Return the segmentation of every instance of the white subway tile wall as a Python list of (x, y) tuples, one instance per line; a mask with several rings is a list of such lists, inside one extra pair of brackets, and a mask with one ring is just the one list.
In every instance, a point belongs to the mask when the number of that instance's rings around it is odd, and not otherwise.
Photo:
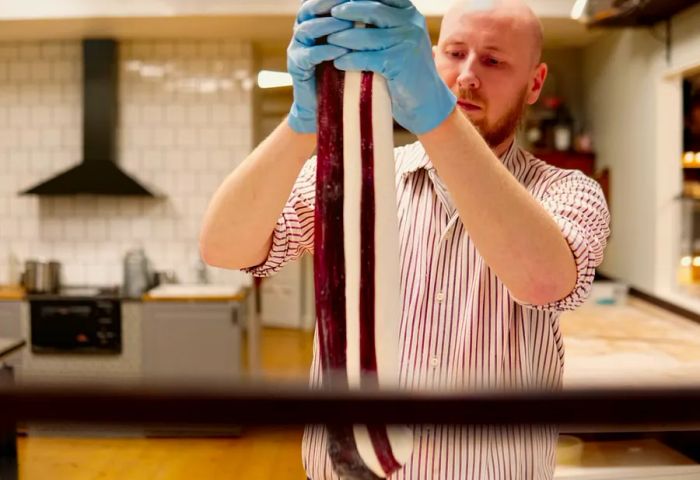
[[(55, 258), (64, 264), (63, 281), (68, 284), (119, 284), (122, 280), (122, 258), (128, 250), (142, 245), (156, 270), (174, 270), (182, 282), (196, 282), (197, 238), (202, 215), (215, 188), (252, 149), (252, 89), (253, 85), (252, 46), (246, 42), (232, 41), (125, 41), (120, 44), (120, 110), (118, 160), (121, 167), (164, 195), (165, 199), (151, 199), (83, 196), (55, 197), (18, 196), (19, 192), (82, 160), (82, 55), (79, 41), (0, 43), (0, 283), (12, 282), (10, 260), (13, 255), (21, 262), (29, 258)], [(209, 268), (211, 282), (240, 281), (241, 273)]]

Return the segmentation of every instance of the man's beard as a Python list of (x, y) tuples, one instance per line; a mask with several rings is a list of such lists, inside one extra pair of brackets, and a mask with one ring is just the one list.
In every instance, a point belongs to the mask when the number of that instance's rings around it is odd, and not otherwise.
[[(485, 115), (481, 120), (471, 120), (473, 124), (491, 148), (495, 148), (501, 145), (505, 141), (516, 131), (519, 126), (526, 108), (527, 87), (525, 87), (514, 104), (505, 114), (493, 124), (489, 123)], [(469, 101), (481, 106), (486, 114), (488, 105), (486, 101), (477, 93), (472, 91), (460, 89), (458, 98)]]

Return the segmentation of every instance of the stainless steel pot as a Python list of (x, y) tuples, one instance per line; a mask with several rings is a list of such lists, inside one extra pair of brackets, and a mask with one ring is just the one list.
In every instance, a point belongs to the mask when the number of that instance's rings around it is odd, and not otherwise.
[(25, 263), (25, 269), (23, 277), (23, 285), (28, 293), (56, 293), (60, 290), (61, 276), (61, 264), (56, 261), (49, 261), (27, 260)]
[(142, 248), (128, 251), (124, 258), (124, 270), (123, 291), (124, 297), (135, 299), (140, 298), (147, 290), (151, 288), (152, 277), (150, 273), (149, 261)]

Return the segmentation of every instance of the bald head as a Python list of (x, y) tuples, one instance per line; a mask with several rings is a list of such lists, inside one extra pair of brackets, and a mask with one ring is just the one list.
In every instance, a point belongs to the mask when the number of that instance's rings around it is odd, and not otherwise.
[(440, 34), (440, 41), (453, 32), (466, 17), (477, 17), (489, 19), (499, 23), (507, 34), (522, 37), (531, 53), (534, 65), (540, 62), (543, 45), (543, 28), (541, 23), (530, 7), (522, 0), (457, 0), (450, 7), (443, 18)]

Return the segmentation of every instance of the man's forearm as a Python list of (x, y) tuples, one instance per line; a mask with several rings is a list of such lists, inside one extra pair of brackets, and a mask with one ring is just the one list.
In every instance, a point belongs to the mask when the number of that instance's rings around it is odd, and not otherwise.
[(574, 289), (576, 278), (576, 267), (573, 255), (559, 228), (543, 207), (533, 198), (493, 153), (469, 121), (458, 111), (454, 111), (441, 125), (419, 138), (437, 171), (449, 190), (467, 232), (485, 261), (517, 300), (535, 304), (546, 304), (563, 298)]
[(316, 134), (299, 134), (292, 130), (285, 119), (280, 126), (247, 157), (225, 180), (213, 196), (205, 215), (200, 237), (200, 251), (206, 263), (223, 268), (241, 268), (257, 265), (265, 259), (270, 247), (273, 230), (302, 166), (312, 153), (316, 142)]

